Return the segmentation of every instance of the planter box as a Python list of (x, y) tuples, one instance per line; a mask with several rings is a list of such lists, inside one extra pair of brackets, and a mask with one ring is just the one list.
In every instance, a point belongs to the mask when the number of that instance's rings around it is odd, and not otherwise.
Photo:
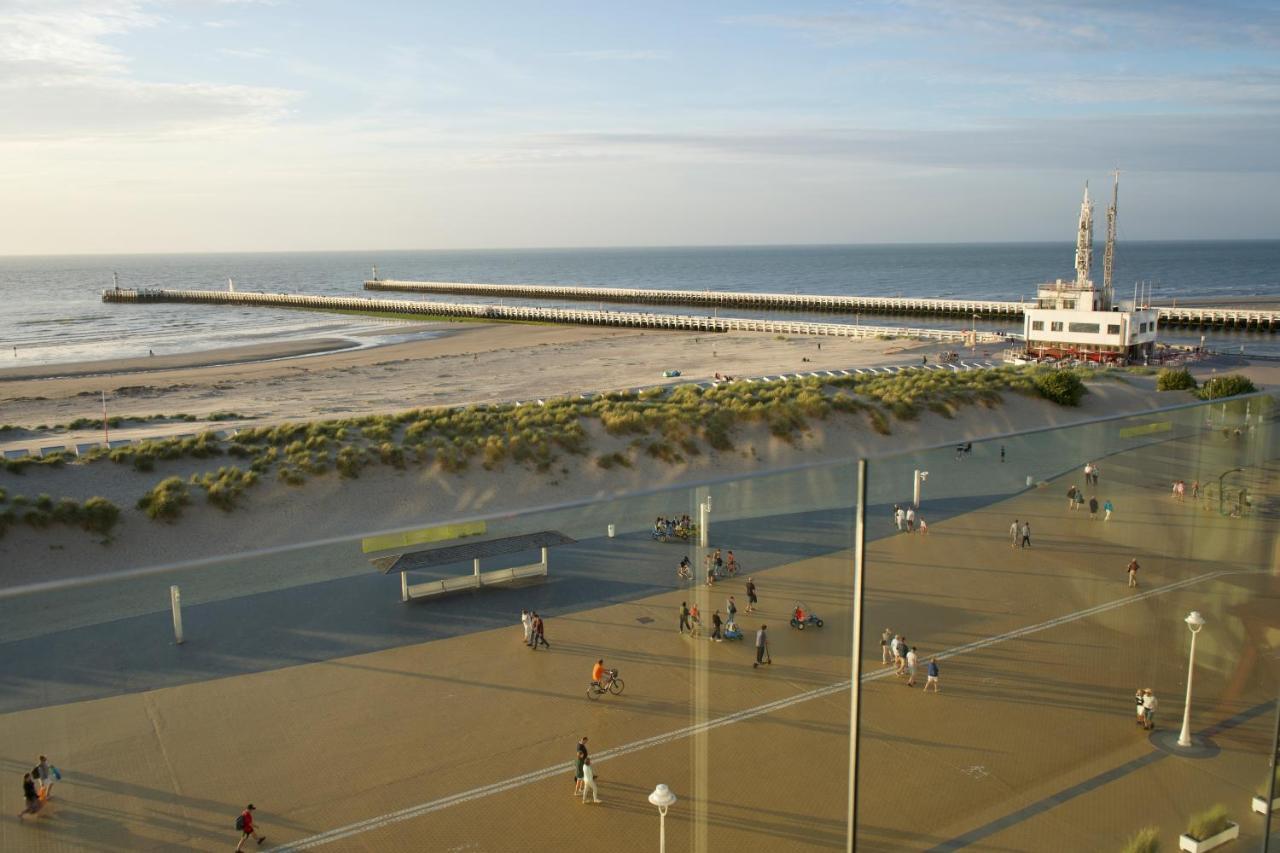
[[(1268, 810), (1268, 806), (1264, 797), (1260, 796), (1256, 796), (1252, 798), (1252, 810), (1260, 814), (1267, 814)], [(1280, 807), (1280, 797), (1271, 801), (1270, 808), (1273, 811)]]
[(1227, 829), (1220, 833), (1207, 839), (1198, 841), (1185, 834), (1181, 835), (1179, 839), (1179, 850), (1189, 853), (1202, 853), (1216, 848), (1238, 837), (1239, 833), (1239, 825), (1232, 822)]

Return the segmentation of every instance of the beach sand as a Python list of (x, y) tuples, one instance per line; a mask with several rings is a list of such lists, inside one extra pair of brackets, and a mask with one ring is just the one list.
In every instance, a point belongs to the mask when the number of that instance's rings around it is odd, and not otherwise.
[[(761, 425), (738, 431), (733, 451), (705, 451), (677, 465), (648, 458), (590, 424), (591, 450), (587, 457), (562, 454), (545, 473), (513, 463), (488, 471), (476, 463), (460, 474), (411, 464), (404, 470), (374, 464), (356, 480), (342, 480), (331, 470), (296, 487), (282, 484), (272, 472), (245, 495), (241, 506), (228, 514), (206, 504), (198, 488), (179, 523), (155, 523), (134, 507), (138, 498), (166, 476), (186, 477), (237, 462), (223, 457), (162, 462), (146, 474), (108, 462), (0, 473), (0, 487), (12, 495), (87, 498), (99, 494), (121, 506), (123, 518), (110, 545), (79, 529), (59, 525), (42, 531), (15, 524), (0, 541), (0, 587), (186, 561), (329, 538), (441, 523), (453, 518), (511, 511), (863, 455), (880, 456), (916, 448), (1155, 408), (1192, 400), (1186, 392), (1155, 394), (1153, 377), (1129, 376), (1123, 381), (1096, 381), (1081, 407), (1071, 410), (1011, 393), (994, 409), (970, 406), (948, 421), (926, 412), (917, 420), (891, 422), (892, 435), (877, 435), (863, 415), (838, 415), (816, 423), (793, 443), (773, 437)], [(432, 338), (334, 352), (332, 339), (255, 348), (256, 361), (229, 363), (229, 357), (248, 356), (244, 349), (193, 354), (156, 368), (150, 358), (74, 366), (69, 376), (0, 380), (0, 422), (28, 427), (100, 416), (99, 389), (107, 389), (110, 415), (191, 414), (203, 422), (161, 422), (112, 428), (112, 439), (187, 434), (214, 427), (345, 417), (443, 405), (542, 398), (711, 378), (717, 371), (740, 376), (918, 362), (923, 353), (933, 359), (946, 345), (899, 341), (821, 340), (748, 333), (709, 336), (554, 326), (469, 324), (417, 326), (438, 333)], [(16, 430), (0, 433), (0, 448), (101, 440), (101, 431)], [(635, 467), (601, 469), (595, 457), (616, 451), (631, 454)], [(248, 420), (203, 421), (210, 412), (229, 412), (250, 416)], [(683, 371), (680, 381), (661, 378), (667, 367)]]

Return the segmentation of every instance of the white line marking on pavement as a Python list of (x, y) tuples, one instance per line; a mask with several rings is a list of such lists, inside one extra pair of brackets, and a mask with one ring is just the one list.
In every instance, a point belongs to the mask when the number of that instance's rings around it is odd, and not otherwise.
[[(278, 853), (287, 853), (321, 846), (422, 816), (457, 805), (501, 793), (571, 771), (575, 765), (571, 760), (548, 767), (340, 827), (273, 848)], [(593, 755), (592, 760), (597, 763), (784, 709), (797, 704), (843, 692), (849, 688), (851, 681), (845, 680), (662, 734), (631, 742)], [(934, 657), (948, 659), (1085, 618), (1155, 596), (1230, 574), (1252, 574), (1256, 571), (1219, 570), (1158, 587), (1124, 598), (1098, 605), (941, 652)], [(864, 683), (884, 678), (893, 673), (893, 669), (881, 669), (861, 676)]]

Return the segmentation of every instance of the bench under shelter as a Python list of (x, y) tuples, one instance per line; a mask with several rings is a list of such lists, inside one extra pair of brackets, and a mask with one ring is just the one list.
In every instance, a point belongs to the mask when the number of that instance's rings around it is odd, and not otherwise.
[[(401, 602), (407, 602), (414, 598), (430, 597), (458, 591), (512, 583), (524, 579), (548, 576), (549, 572), (548, 548), (556, 546), (576, 543), (574, 539), (556, 531), (544, 531), (535, 533), (440, 547), (379, 557), (369, 561), (383, 574), (401, 573)], [(536, 549), (540, 550), (540, 562), (515, 567), (485, 571), (481, 571), (481, 559)], [(474, 571), (470, 574), (410, 584), (409, 573), (459, 563), (472, 561)]]

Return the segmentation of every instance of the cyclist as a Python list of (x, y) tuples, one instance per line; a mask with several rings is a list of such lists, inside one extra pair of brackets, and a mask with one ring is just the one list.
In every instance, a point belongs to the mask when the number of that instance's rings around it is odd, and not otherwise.
[(692, 578), (691, 564), (687, 556), (684, 556), (680, 562), (678, 568), (678, 577), (685, 579), (689, 579)]
[(599, 659), (595, 664), (592, 671), (592, 683), (602, 687), (606, 686), (605, 681), (608, 673), (605, 669), (603, 659)]

